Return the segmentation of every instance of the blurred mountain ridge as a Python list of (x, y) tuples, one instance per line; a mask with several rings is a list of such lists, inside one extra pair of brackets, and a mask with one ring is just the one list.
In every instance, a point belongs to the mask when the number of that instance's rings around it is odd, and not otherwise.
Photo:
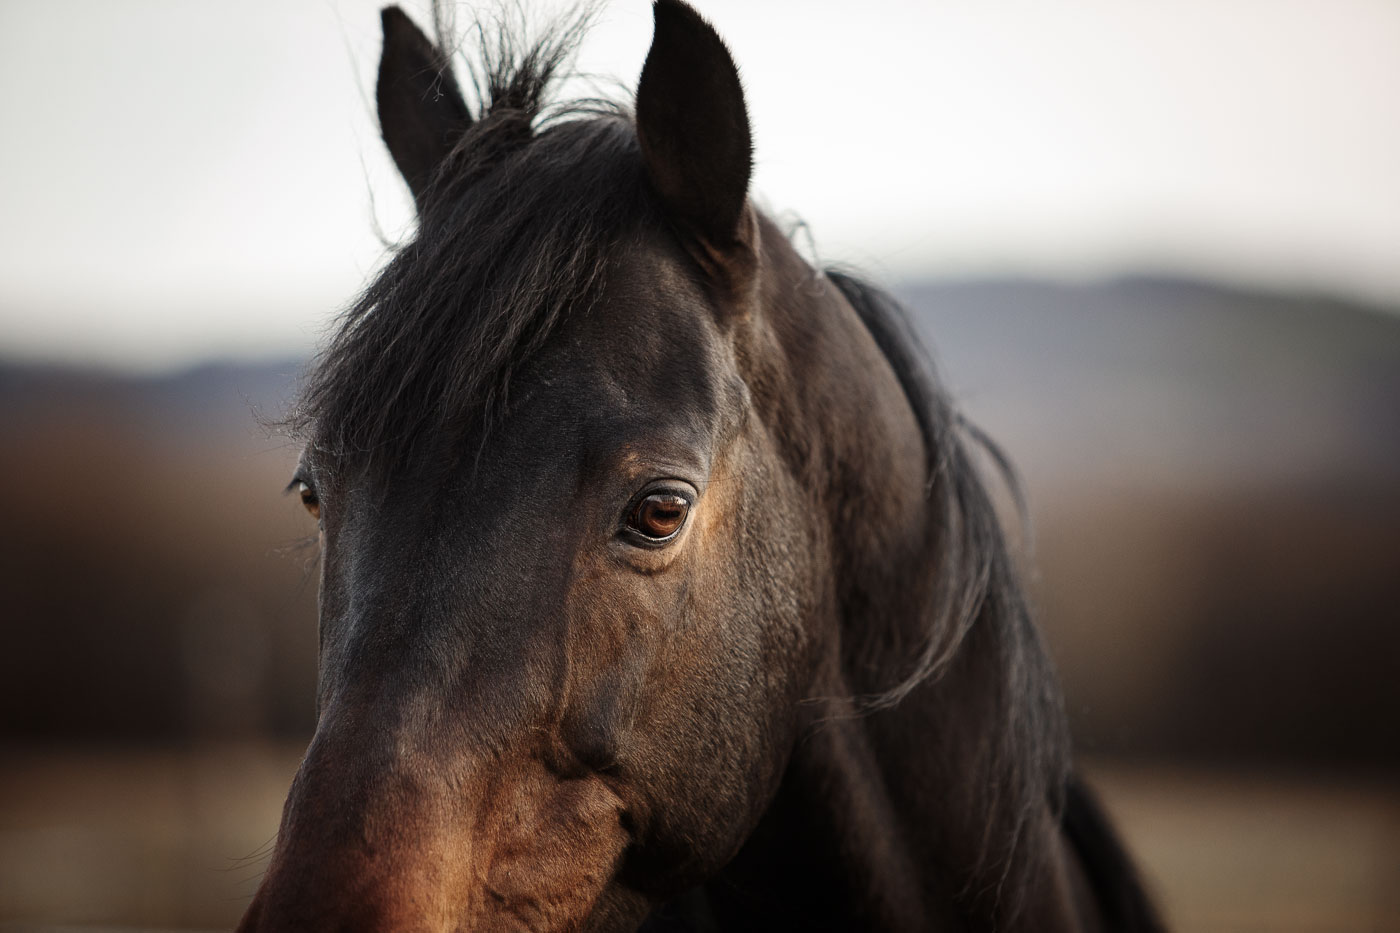
[(1136, 468), (1159, 480), (1193, 473), (1210, 482), (1256, 483), (1326, 471), (1385, 471), (1400, 458), (1400, 316), (1334, 299), (1252, 292), (1184, 280), (1135, 278), (1082, 286), (1019, 281), (914, 285), (898, 290), (955, 397), (992, 435), (1013, 438), (1026, 470), (1049, 482), (1082, 474), (1097, 458), (1117, 460), (1115, 476)]

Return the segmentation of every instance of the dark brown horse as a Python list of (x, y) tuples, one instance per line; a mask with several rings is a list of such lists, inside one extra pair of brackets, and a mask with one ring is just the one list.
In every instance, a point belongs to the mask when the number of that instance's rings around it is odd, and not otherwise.
[(716, 32), (680, 0), (660, 0), (632, 115), (621, 108), (552, 108), (546, 97), (577, 30), (528, 46), (495, 34), (475, 75), (482, 106), (469, 109), (441, 51), (396, 9), (387, 10), (377, 98), (384, 137), (418, 204), (419, 230), (349, 312), (309, 377), (297, 420), (308, 444), (294, 483), (322, 530), (319, 725), (289, 794), (274, 856), (241, 930), (1130, 930), (1157, 926), (1124, 852), (1070, 768), (1060, 696), (955, 412), (926, 369), (891, 299), (856, 279), (809, 268), (776, 226), (748, 202), (751, 138), (738, 73)]

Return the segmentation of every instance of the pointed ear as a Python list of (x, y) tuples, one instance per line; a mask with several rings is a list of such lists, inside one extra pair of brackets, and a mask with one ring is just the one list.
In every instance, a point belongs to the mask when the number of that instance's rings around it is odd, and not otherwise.
[(377, 105), (382, 135), (421, 212), (424, 197), (440, 165), (472, 121), (446, 57), (397, 6), (386, 7), (381, 13), (384, 41), (377, 82)]
[(695, 10), (680, 0), (656, 0), (654, 6), (655, 34), (642, 71), (636, 96), (637, 131), (647, 175), (671, 216), (715, 247), (729, 246), (741, 239), (743, 214), (752, 166), (752, 149), (749, 125), (737, 68), (718, 34)]

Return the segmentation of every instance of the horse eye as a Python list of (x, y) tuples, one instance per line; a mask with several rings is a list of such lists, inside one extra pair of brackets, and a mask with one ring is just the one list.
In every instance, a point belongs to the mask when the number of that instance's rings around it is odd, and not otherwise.
[(318, 521), (320, 517), (320, 506), (318, 497), (312, 487), (304, 481), (298, 479), (295, 483), (295, 487), (305, 508)]
[(636, 504), (627, 520), (628, 529), (652, 543), (668, 540), (679, 532), (685, 521), (690, 505), (689, 500), (673, 493), (657, 492), (646, 496)]

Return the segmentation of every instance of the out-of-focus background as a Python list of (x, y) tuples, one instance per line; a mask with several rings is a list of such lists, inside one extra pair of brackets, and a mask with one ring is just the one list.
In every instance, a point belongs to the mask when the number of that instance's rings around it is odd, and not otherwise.
[[(757, 142), (756, 192), (814, 256), (863, 268), (904, 295), (954, 394), (1022, 468), (1033, 521), (1032, 587), (1064, 684), (1082, 760), (1120, 822), (1169, 918), (1179, 930), (1400, 930), (1400, 300), (1400, 8), (1389, 2), (903, 3), (701, 1), (742, 65)], [(373, 2), (77, 2), (0, 5), (0, 622), (0, 920), (8, 929), (229, 928), (257, 883), (289, 779), (314, 722), (316, 550), (298, 502), (281, 496), (297, 453), (273, 428), (319, 335), (412, 224), (410, 203), (379, 144), (371, 106), (379, 20)], [(643, 0), (614, 0), (602, 13), (579, 67), (632, 86), (649, 42), (650, 14)]]

